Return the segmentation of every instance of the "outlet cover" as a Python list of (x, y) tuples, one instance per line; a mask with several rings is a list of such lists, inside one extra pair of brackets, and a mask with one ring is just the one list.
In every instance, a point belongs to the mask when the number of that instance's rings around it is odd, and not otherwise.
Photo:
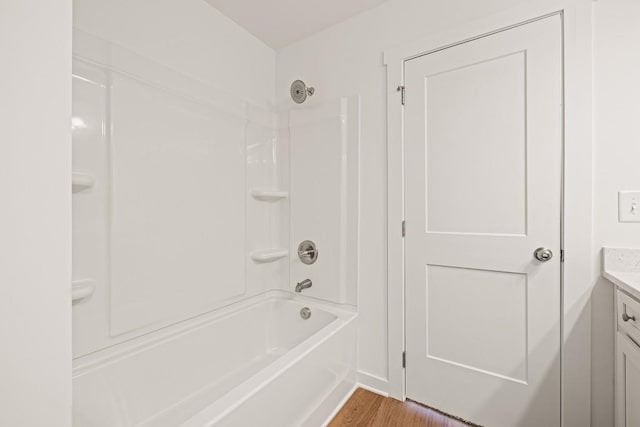
[(619, 222), (640, 222), (640, 191), (620, 191), (618, 194), (618, 204)]

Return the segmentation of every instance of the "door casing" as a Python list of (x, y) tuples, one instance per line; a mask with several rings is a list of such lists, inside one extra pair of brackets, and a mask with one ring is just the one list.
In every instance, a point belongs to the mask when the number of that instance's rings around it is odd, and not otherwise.
[(384, 61), (387, 68), (387, 128), (388, 278), (388, 374), (387, 391), (390, 396), (400, 400), (405, 398), (403, 355), (405, 344), (404, 315), (404, 242), (402, 234), (402, 222), (404, 218), (403, 121), (403, 109), (400, 89), (404, 83), (404, 67), (407, 60), (533, 21), (554, 14), (560, 14), (563, 22), (564, 84), (563, 210), (562, 245), (566, 261), (561, 265), (562, 285), (562, 343), (561, 348), (562, 370), (561, 389), (562, 423), (564, 427), (590, 425), (591, 391), (591, 319), (589, 293), (594, 276), (591, 248), (592, 186), (591, 71), (591, 0), (551, 0), (524, 4), (482, 21), (477, 21), (461, 27), (385, 51)]

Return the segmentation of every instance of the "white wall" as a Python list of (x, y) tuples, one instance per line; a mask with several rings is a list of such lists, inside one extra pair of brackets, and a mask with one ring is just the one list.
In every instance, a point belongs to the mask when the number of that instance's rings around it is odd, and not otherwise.
[[(637, 51), (640, 37), (640, 3), (636, 0), (599, 0), (594, 3), (594, 134), (594, 256), (600, 266), (600, 250), (603, 246), (618, 247), (640, 247), (640, 223), (618, 223), (617, 192), (621, 190), (640, 190), (640, 128), (638, 124), (640, 117), (640, 85), (637, 80), (640, 75), (640, 56)], [(601, 278), (596, 285), (592, 296), (593, 398), (593, 426), (613, 426), (614, 319), (613, 308), (613, 286), (607, 281)]]
[(514, 0), (454, 0), (443, 2), (426, 2), (422, 0), (391, 0), (380, 6), (294, 44), (277, 51), (276, 100), (280, 106), (289, 105), (288, 87), (294, 79), (303, 79), (317, 90), (308, 102), (312, 104), (344, 96), (361, 95), (360, 197), (359, 286), (358, 300), (359, 320), (359, 369), (369, 376), (370, 383), (384, 387), (387, 377), (387, 314), (386, 227), (386, 70), (382, 60), (383, 50), (406, 41), (410, 41), (429, 33), (442, 31), (465, 22), (496, 13), (514, 5)]
[(0, 2), (0, 51), (3, 66), (0, 84), (0, 191), (2, 198), (0, 213), (0, 396), (0, 426), (33, 426), (46, 425), (67, 426), (71, 424), (71, 319), (70, 294), (71, 266), (71, 203), (70, 199), (71, 147), (70, 127), (71, 105), (71, 2), (40, 0), (33, 1), (8, 0)]

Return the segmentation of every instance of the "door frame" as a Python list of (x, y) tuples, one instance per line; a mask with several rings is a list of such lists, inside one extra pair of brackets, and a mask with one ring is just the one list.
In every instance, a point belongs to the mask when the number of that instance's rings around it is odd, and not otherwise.
[(405, 371), (403, 367), (403, 354), (405, 347), (404, 240), (402, 234), (402, 222), (404, 218), (404, 123), (400, 87), (404, 86), (404, 67), (407, 60), (556, 14), (561, 15), (563, 28), (564, 138), (563, 149), (562, 228), (561, 243), (566, 260), (561, 265), (561, 303), (562, 315), (561, 336), (561, 422), (563, 427), (578, 427), (590, 425), (591, 391), (591, 319), (590, 292), (595, 275), (591, 252), (592, 238), (592, 68), (591, 59), (592, 9), (591, 0), (545, 0), (524, 4), (507, 10), (497, 15), (389, 49), (384, 52), (384, 63), (387, 68), (387, 250), (388, 366), (387, 389), (389, 396), (401, 400), (405, 398)]

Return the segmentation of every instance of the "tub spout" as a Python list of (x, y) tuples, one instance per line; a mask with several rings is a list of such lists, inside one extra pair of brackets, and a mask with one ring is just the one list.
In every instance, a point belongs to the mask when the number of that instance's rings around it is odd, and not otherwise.
[(310, 279), (306, 279), (301, 282), (297, 283), (296, 287), (295, 288), (295, 292), (301, 293), (300, 292), (304, 289), (310, 288), (312, 286), (312, 282)]

